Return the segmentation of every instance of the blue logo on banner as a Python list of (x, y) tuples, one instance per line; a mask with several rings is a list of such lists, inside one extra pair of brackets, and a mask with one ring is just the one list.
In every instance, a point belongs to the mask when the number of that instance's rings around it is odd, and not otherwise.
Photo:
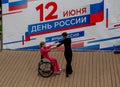
[[(57, 36), (46, 37), (46, 42), (52, 42), (56, 41), (61, 40), (63, 39), (61, 35), (57, 35)], [(76, 38), (84, 36), (84, 31), (80, 31), (80, 32), (69, 33), (68, 36), (68, 37), (72, 38)]]

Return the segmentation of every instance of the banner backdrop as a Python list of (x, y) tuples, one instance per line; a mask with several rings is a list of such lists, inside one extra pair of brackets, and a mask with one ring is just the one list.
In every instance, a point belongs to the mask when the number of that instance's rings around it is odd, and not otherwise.
[[(58, 40), (64, 39), (61, 37), (61, 33), (66, 32), (68, 33), (68, 37), (72, 38), (72, 46), (73, 50), (79, 50), (77, 51), (84, 50), (109, 50), (120, 49), (120, 10), (119, 12), (120, 6), (120, 0), (63, 0), (65, 1), (59, 0), (2, 0), (2, 7), (3, 27), (3, 49), (24, 49), (22, 50), (31, 49), (29, 50), (39, 49), (39, 42), (44, 41), (48, 44), (50, 44)], [(57, 49), (59, 50), (63, 49), (63, 45)]]

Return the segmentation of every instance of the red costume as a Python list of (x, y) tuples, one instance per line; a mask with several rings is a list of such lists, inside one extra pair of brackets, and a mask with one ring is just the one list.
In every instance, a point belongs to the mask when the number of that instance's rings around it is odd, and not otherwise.
[(49, 59), (53, 64), (54, 62), (54, 72), (59, 72), (60, 70), (60, 68), (58, 64), (56, 59), (52, 57), (49, 56), (48, 52), (50, 52), (50, 49), (52, 45), (48, 45), (50, 46), (42, 47), (40, 50), (40, 52), (43, 57)]

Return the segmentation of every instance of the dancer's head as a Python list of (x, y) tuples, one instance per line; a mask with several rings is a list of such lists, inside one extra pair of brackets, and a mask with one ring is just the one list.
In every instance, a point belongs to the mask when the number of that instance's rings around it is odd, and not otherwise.
[(40, 47), (45, 47), (45, 43), (46, 44), (43, 40), (41, 43), (40, 41)]
[(63, 32), (62, 34), (63, 38), (67, 38), (67, 32)]

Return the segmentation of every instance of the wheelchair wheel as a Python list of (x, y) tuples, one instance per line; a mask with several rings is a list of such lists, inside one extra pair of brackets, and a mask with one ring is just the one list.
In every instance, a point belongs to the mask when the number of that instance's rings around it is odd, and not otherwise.
[(38, 67), (38, 73), (43, 77), (49, 77), (53, 74), (54, 70), (53, 69), (53, 65), (49, 62), (39, 62)]

